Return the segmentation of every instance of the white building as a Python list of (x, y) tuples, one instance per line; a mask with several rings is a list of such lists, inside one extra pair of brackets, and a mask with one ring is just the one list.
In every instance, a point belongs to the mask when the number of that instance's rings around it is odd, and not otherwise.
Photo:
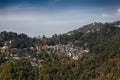
[(120, 29), (120, 25), (114, 25), (114, 27), (119, 27)]

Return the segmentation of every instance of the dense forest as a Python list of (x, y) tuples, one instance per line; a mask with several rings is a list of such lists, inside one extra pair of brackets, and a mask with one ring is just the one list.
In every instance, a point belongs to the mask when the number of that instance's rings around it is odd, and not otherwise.
[[(97, 22), (87, 25), (86, 25), (80, 28), (61, 35), (54, 34), (53, 36), (48, 38), (44, 36), (36, 38), (37, 37), (29, 37), (25, 34), (21, 33), (22, 34), (18, 34), (13, 32), (8, 32), (4, 31), (0, 33), (0, 47), (4, 46), (5, 45), (9, 45), (8, 51), (2, 52), (1, 50), (0, 55), (0, 80), (120, 80), (120, 21), (116, 21), (118, 22), (108, 23), (95, 23)], [(51, 51), (51, 53), (47, 51), (47, 46), (60, 45), (64, 45), (71, 43), (75, 45), (73, 46), (80, 47), (89, 49), (89, 52), (83, 55), (79, 59), (75, 60), (70, 57), (66, 56), (66, 52), (62, 50), (53, 54)], [(8, 57), (12, 54), (16, 54), (22, 57), (24, 56), (25, 58), (17, 59), (11, 58), (13, 57)], [(36, 48), (35, 50), (34, 48), (39, 45), (43, 47), (41, 51), (39, 53)], [(40, 65), (37, 66), (32, 66), (31, 63), (33, 60)], [(26, 58), (27, 55), (28, 55), (32, 56), (30, 58)], [(12, 51), (12, 49), (17, 49), (16, 51)], [(40, 64), (36, 61), (39, 60)], [(12, 43), (8, 41), (12, 41), (14, 43)]]

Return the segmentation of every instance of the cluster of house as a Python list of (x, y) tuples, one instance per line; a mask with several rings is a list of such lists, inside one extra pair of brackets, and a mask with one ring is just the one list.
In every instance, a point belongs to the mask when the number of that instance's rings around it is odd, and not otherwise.
[[(45, 45), (47, 46), (42, 46), (38, 45), (34, 47), (30, 47), (30, 50), (36, 50), (37, 52), (38, 53), (39, 53), (44, 49), (49, 53), (55, 54), (60, 52), (64, 52), (67, 56), (73, 58), (71, 59), (77, 60), (81, 57), (83, 57), (81, 56), (85, 53), (88, 53), (89, 51), (90, 50), (86, 48), (86, 49), (82, 47), (76, 47), (71, 43), (64, 45), (57, 45), (49, 46)], [(10, 48), (12, 44), (12, 43), (11, 39), (10, 41), (6, 41), (2, 47), (0, 47), (0, 52), (5, 53), (7, 52), (10, 53), (9, 56), (5, 57), (5, 59), (13, 58), (14, 59), (18, 59), (18, 60), (22, 58), (29, 59), (31, 60), (31, 65), (34, 66), (39, 66), (39, 64), (44, 60), (38, 60), (38, 59), (34, 57), (35, 58), (31, 58), (31, 56), (30, 55), (26, 56), (22, 57), (24, 56), (20, 56), (17, 54), (12, 53), (19, 50), (20, 49), (14, 48)]]
[(7, 60), (10, 58), (19, 60), (22, 59), (30, 59), (31, 66), (40, 66), (41, 68), (41, 63), (45, 60), (40, 60), (34, 57), (35, 58), (31, 58), (31, 56), (21, 57), (16, 54), (13, 54), (11, 53), (8, 58), (8, 56), (3, 57)]
[[(87, 30), (86, 33), (96, 32), (95, 31), (95, 30)], [(99, 31), (101, 29), (96, 29), (96, 31)]]
[[(87, 30), (86, 33), (91, 33), (92, 32), (99, 31), (101, 29), (97, 28), (96, 30)], [(116, 24), (116, 25), (113, 26), (119, 28), (120, 28), (120, 24)]]
[[(0, 52), (2, 53), (6, 53), (7, 55), (8, 56), (3, 57), (7, 60), (10, 58), (19, 60), (22, 59), (31, 59), (30, 62), (31, 62), (31, 66), (39, 66), (43, 60), (39, 60), (34, 57), (35, 58), (31, 58), (31, 56), (30, 55), (26, 56), (20, 56), (17, 54), (15, 54), (13, 53), (19, 50), (22, 50), (17, 48), (12, 48), (11, 49), (13, 40), (9, 40), (11, 41), (5, 41), (4, 45), (1, 47), (0, 48)], [(31, 47), (30, 50), (33, 50), (34, 48), (35, 47)], [(24, 50), (25, 50), (25, 49), (24, 48)], [(8, 54), (8, 53), (9, 53), (10, 54)]]
[(47, 47), (47, 51), (53, 54), (58, 53), (62, 51), (62, 52), (66, 52), (64, 53), (69, 57), (70, 57), (75, 60), (77, 60), (81, 57), (83, 57), (81, 56), (85, 53), (88, 53), (89, 51), (89, 49), (87, 48), (79, 47), (75, 47), (71, 42), (70, 44), (62, 45), (57, 45), (49, 46)]

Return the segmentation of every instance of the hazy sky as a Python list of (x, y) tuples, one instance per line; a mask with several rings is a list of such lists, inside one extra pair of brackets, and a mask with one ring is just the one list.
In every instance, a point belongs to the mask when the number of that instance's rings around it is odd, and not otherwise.
[(120, 0), (0, 0), (0, 31), (11, 31), (19, 33), (25, 33), (31, 36), (45, 35), (50, 36), (56, 33), (57, 34), (61, 34), (78, 28), (86, 24), (88, 24), (94, 22), (109, 22), (113, 21), (120, 20)]

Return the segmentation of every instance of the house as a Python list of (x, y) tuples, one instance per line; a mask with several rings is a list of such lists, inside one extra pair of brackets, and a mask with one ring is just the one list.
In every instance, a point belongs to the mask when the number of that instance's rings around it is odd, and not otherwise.
[(37, 66), (39, 65), (35, 62), (31, 61), (31, 66)]
[(96, 29), (98, 31), (101, 29)]
[(89, 52), (89, 49), (87, 49), (85, 50), (83, 51), (87, 53)]
[(36, 61), (37, 61), (37, 59), (35, 57), (31, 60)]
[(90, 33), (92, 31), (88, 30), (87, 29), (86, 33)]
[(16, 54), (12, 54), (11, 52), (10, 56), (14, 59), (20, 60), (20, 57)]
[(72, 57), (74, 60), (78, 60), (80, 58), (78, 57), (80, 56), (76, 55)]
[(15, 56), (11, 58), (15, 59), (20, 60), (20, 57), (16, 56)]
[(65, 34), (67, 35), (71, 35), (75, 33), (72, 31), (69, 32)]
[(8, 60), (8, 57), (4, 57), (4, 59)]
[(2, 48), (1, 46), (0, 52), (4, 52), (2, 53), (8, 52), (8, 48), (10, 48), (6, 45), (5, 44)]
[(30, 47), (30, 50), (34, 50), (34, 47)]
[(4, 53), (9, 51), (9, 45), (10, 47), (9, 41), (6, 41), (3, 46), (2, 48), (1, 46), (0, 52), (3, 52)]
[(68, 55), (70, 58), (72, 55), (72, 53), (69, 52)]
[(42, 46), (38, 45), (36, 47), (37, 52), (40, 52), (41, 51), (41, 47)]

